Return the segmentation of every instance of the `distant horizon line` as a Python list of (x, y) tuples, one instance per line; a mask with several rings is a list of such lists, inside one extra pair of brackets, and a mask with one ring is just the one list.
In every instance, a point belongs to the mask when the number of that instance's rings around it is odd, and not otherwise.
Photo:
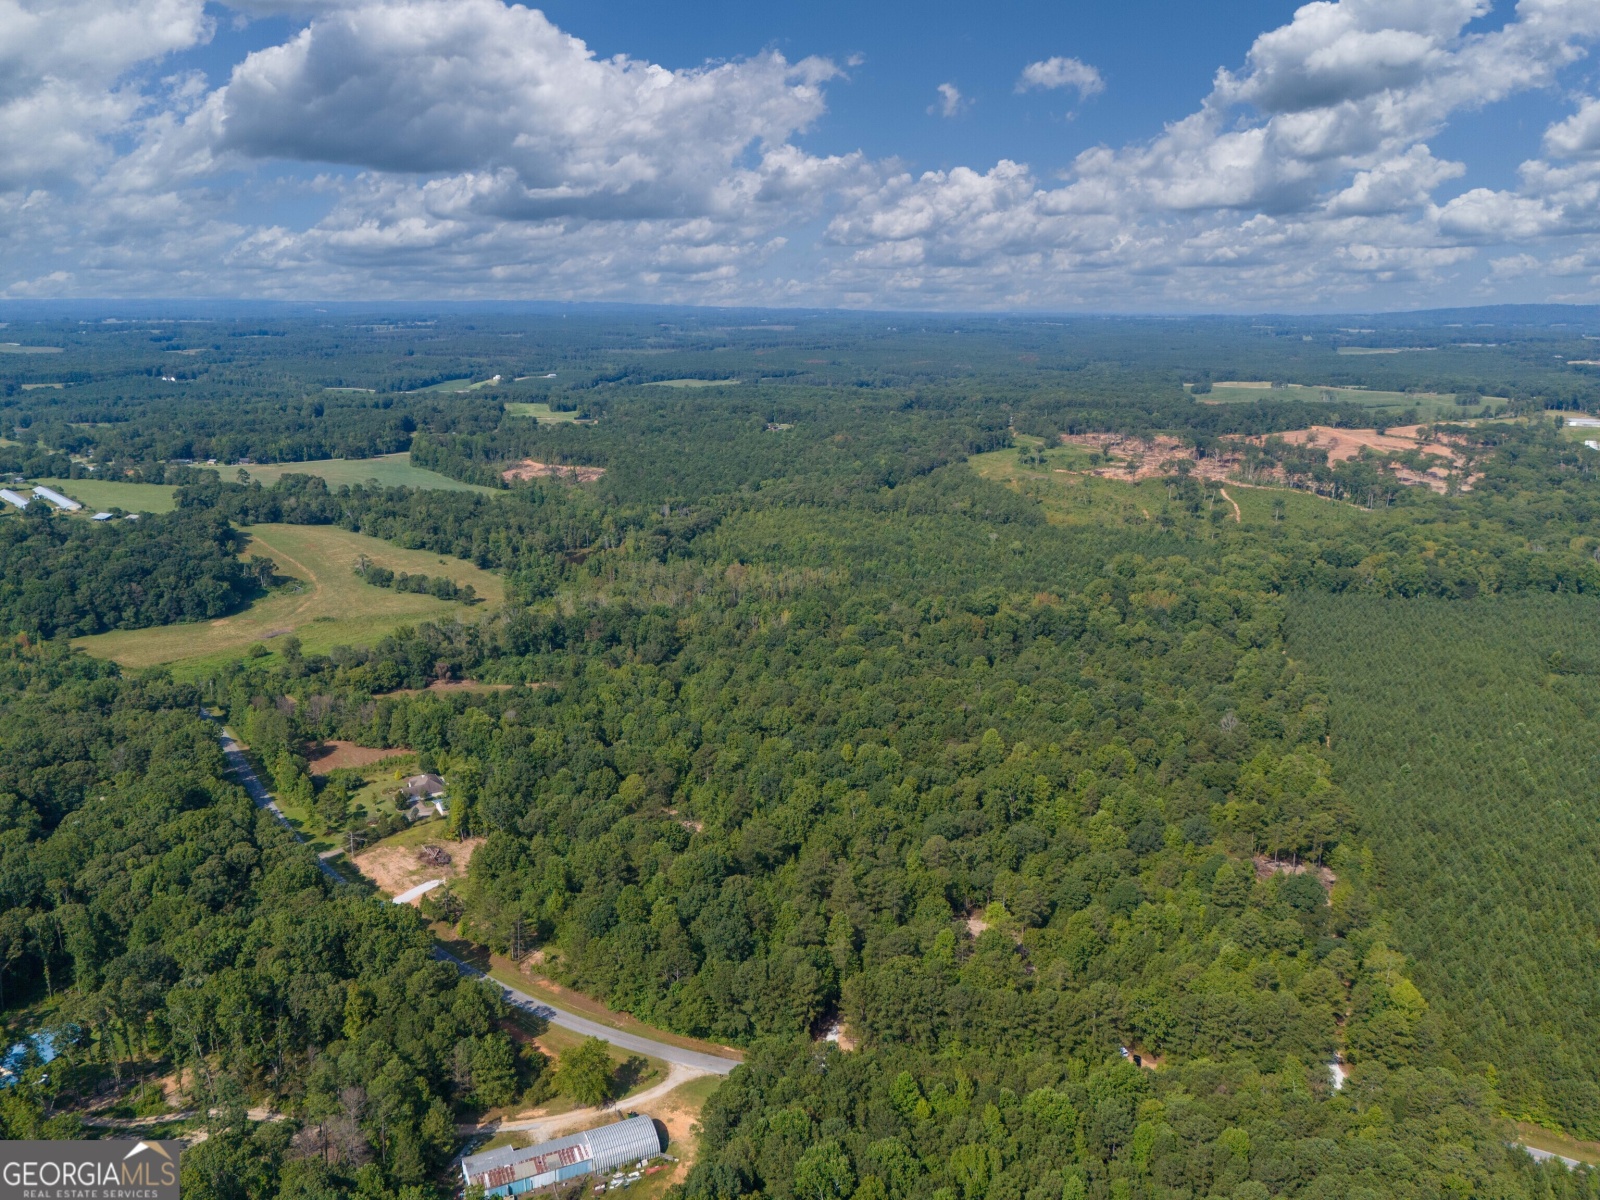
[(1009, 320), (1150, 320), (1154, 321), (1209, 320), (1229, 321), (1273, 319), (1299, 321), (1416, 317), (1497, 313), (1527, 315), (1539, 310), (1551, 316), (1571, 314), (1600, 317), (1600, 305), (1559, 302), (1512, 302), (1420, 308), (1364, 309), (1291, 311), (1277, 309), (1229, 311), (1205, 310), (909, 309), (587, 300), (473, 299), (287, 299), (216, 297), (20, 298), (0, 296), (0, 312), (138, 309), (229, 309), (237, 311), (295, 309), (317, 312), (449, 310), (455, 312), (511, 313), (520, 312), (623, 312), (627, 311), (782, 314), (792, 316), (1004, 321)]

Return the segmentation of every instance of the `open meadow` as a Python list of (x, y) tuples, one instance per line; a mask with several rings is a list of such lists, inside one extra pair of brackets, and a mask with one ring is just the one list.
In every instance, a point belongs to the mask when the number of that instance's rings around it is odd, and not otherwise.
[(506, 413), (510, 416), (531, 418), (541, 424), (554, 424), (572, 422), (578, 419), (578, 410), (554, 410), (545, 402), (510, 402), (504, 405)]
[[(1227, 381), (1214, 383), (1209, 392), (1194, 396), (1198, 402), (1209, 404), (1246, 404), (1261, 401), (1317, 403), (1322, 404), (1354, 404), (1373, 410), (1375, 418), (1415, 411), (1419, 420), (1461, 419), (1480, 413), (1482, 405), (1458, 406), (1454, 394), (1376, 390), (1364, 388), (1292, 384), (1276, 386), (1267, 381)], [(1504, 404), (1503, 398), (1485, 397), (1484, 403)]]
[[(504, 601), (504, 580), (471, 564), (422, 551), (399, 548), (387, 542), (334, 527), (265, 524), (249, 527), (250, 542), (246, 555), (271, 557), (279, 574), (291, 580), (241, 612), (212, 621), (119, 631), (76, 639), (75, 644), (97, 657), (110, 658), (131, 669), (170, 663), (192, 672), (222, 661), (260, 641), (270, 648), (274, 639), (294, 633), (308, 652), (325, 652), (336, 645), (369, 645), (402, 624), (454, 619), (468, 620)], [(355, 574), (352, 565), (364, 554), (373, 564), (397, 571), (448, 577), (459, 585), (471, 584), (486, 603), (473, 607), (420, 594), (399, 592), (370, 585)]]
[(40, 478), (28, 482), (29, 487), (40, 483), (84, 504), (86, 513), (120, 508), (128, 512), (166, 513), (174, 510), (176, 489), (170, 486), (95, 479)]
[[(1158, 524), (1177, 521), (1180, 515), (1192, 516), (1162, 478), (1134, 482), (1104, 478), (1092, 472), (1104, 462), (1093, 462), (1085, 448), (1072, 444), (1041, 451), (1039, 439), (1018, 437), (1019, 446), (971, 457), (968, 465), (981, 477), (1003, 484), (1038, 502), (1051, 524), (1074, 526), (1117, 524)], [(1346, 528), (1366, 516), (1360, 508), (1292, 488), (1254, 486), (1227, 481), (1211, 484), (1202, 512), (1220, 511), (1223, 519), (1245, 526), (1306, 535)]]
[[(365, 459), (330, 459), (245, 466), (249, 480), (270, 487), (287, 474), (313, 475), (324, 479), (330, 488), (359, 485), (374, 481), (383, 487), (407, 487), (423, 489), (472, 491), (495, 495), (495, 489), (458, 481), (433, 471), (413, 466), (407, 451)], [(236, 477), (236, 470), (223, 470), (223, 477), (230, 482)]]

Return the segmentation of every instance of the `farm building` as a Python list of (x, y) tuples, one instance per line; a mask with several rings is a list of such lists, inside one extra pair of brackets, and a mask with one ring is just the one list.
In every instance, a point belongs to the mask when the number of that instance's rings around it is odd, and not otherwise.
[(35, 486), (32, 494), (37, 498), (43, 499), (57, 508), (66, 511), (78, 511), (83, 507), (80, 503), (50, 488), (42, 486)]
[(0, 501), (25, 510), (30, 502), (28, 498), (10, 489), (0, 489)]
[(505, 1147), (462, 1158), (464, 1186), (482, 1185), (486, 1195), (517, 1195), (588, 1175), (600, 1173), (661, 1154), (662, 1146), (652, 1117), (636, 1116), (606, 1126), (524, 1148)]

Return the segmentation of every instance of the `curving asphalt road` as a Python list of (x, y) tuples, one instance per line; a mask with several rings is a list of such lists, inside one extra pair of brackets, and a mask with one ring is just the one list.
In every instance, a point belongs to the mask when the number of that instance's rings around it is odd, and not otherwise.
[[(687, 1049), (639, 1035), (622, 1031), (559, 1008), (493, 979), (450, 953), (441, 946), (435, 946), (435, 956), (455, 964), (462, 973), (489, 980), (501, 989), (508, 1003), (538, 1016), (553, 1025), (590, 1037), (594, 1037), (628, 1050), (702, 1072), (727, 1075), (739, 1064), (737, 1060)], [(253, 769), (231, 732), (225, 727), (220, 727), (220, 741), (230, 769), (257, 806), (270, 812), (300, 841), (305, 841), (287, 819)], [(326, 862), (318, 859), (319, 866), (332, 879), (342, 884), (348, 882)]]
[(436, 946), (434, 952), (436, 957), (454, 964), (462, 974), (484, 979), (501, 989), (507, 1003), (538, 1016), (551, 1024), (585, 1036), (598, 1038), (621, 1048), (706, 1073), (726, 1075), (741, 1063), (737, 1060), (688, 1049), (617, 1029), (556, 1007), (548, 1002), (505, 984), (452, 954), (442, 946)]
[[(286, 817), (254, 771), (233, 734), (224, 726), (220, 726), (219, 736), (223, 752), (230, 771), (241, 783), (256, 806), (268, 811), (299, 841), (304, 842), (304, 838)], [(347, 882), (337, 871), (319, 856), (317, 865), (329, 878), (341, 884)], [(216, 720), (203, 710), (201, 714), (212, 720)]]

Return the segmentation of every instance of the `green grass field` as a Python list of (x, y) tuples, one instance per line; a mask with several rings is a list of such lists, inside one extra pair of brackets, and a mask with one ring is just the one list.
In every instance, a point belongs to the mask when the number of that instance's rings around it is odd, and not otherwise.
[(571, 422), (578, 418), (577, 410), (565, 411), (552, 410), (548, 404), (535, 402), (512, 402), (505, 405), (507, 415), (523, 417), (531, 417), (541, 424)]
[(700, 388), (737, 385), (742, 380), (734, 379), (714, 379), (680, 378), (681, 379), (649, 381), (642, 386), (657, 386), (677, 388)]
[[(393, 815), (395, 811), (390, 799), (402, 779), (416, 770), (416, 755), (398, 754), (393, 758), (361, 768), (343, 768), (332, 776), (344, 779), (347, 785), (362, 784), (352, 794), (349, 812), (352, 820), (365, 822), (382, 815)], [(279, 807), (288, 821), (316, 852), (345, 848), (345, 839), (338, 829), (333, 829), (314, 811), (278, 796)], [(434, 818), (416, 823), (374, 845), (417, 847), (427, 842), (437, 842), (446, 836), (443, 822)], [(268, 778), (262, 765), (262, 778)]]
[[(412, 466), (407, 452), (402, 452), (368, 459), (336, 459), (256, 465), (243, 468), (251, 481), (259, 481), (265, 486), (271, 486), (286, 474), (306, 474), (322, 477), (332, 489), (342, 485), (360, 485), (372, 480), (385, 487), (401, 486), (422, 489), (477, 491), (486, 494), (497, 494), (493, 489), (458, 481), (432, 471)], [(236, 479), (236, 469), (224, 468), (221, 472), (225, 482)]]
[[(1293, 384), (1274, 388), (1260, 384), (1222, 384), (1213, 384), (1211, 392), (1194, 397), (1201, 403), (1218, 404), (1254, 403), (1258, 401), (1293, 401), (1311, 403), (1357, 404), (1374, 410), (1375, 418), (1415, 409), (1420, 419), (1464, 418), (1478, 412), (1482, 405), (1464, 408), (1456, 406), (1454, 394), (1398, 392), (1347, 387), (1317, 386)], [(1503, 398), (1485, 397), (1485, 403), (1504, 403)]]
[(448, 380), (422, 388), (412, 390), (409, 394), (415, 394), (433, 392), (458, 393), (477, 390), (495, 383), (496, 379), (475, 380), (469, 376), (456, 379)]
[[(1159, 521), (1165, 515), (1181, 521), (1191, 518), (1172, 509), (1165, 481), (1155, 479), (1134, 483), (1082, 473), (1089, 464), (1087, 451), (1081, 446), (1069, 445), (1048, 449), (1044, 466), (1020, 463), (1021, 451), (1037, 449), (1038, 439), (1018, 437), (1021, 446), (970, 457), (967, 464), (979, 475), (1011, 487), (1038, 502), (1050, 523), (1065, 525), (1097, 525)], [(1288, 488), (1261, 488), (1227, 481), (1222, 488), (1239, 509), (1240, 523), (1302, 534), (1315, 534), (1344, 527), (1370, 516), (1358, 508)]]
[[(294, 580), (235, 615), (211, 621), (114, 632), (76, 639), (74, 644), (98, 657), (113, 659), (128, 668), (168, 664), (190, 675), (233, 658), (258, 641), (271, 648), (275, 638), (292, 633), (300, 638), (306, 652), (325, 652), (336, 645), (369, 645), (401, 625), (454, 618), (471, 619), (504, 601), (504, 580), (467, 563), (422, 551), (402, 549), (380, 540), (332, 527), (263, 524), (247, 529), (252, 541), (245, 554), (270, 556), (280, 573)], [(488, 604), (475, 606), (371, 586), (354, 574), (352, 566), (363, 553), (375, 564), (394, 570), (448, 577), (460, 584), (471, 584)]]
[[(1564, 439), (1577, 442), (1592, 440), (1600, 440), (1600, 426), (1578, 425), (1568, 423), (1563, 426), (1561, 434)], [(1596, 419), (1588, 414), (1565, 411), (1549, 410), (1544, 414), (1547, 419), (1559, 417), (1565, 422), (1592, 420)]]
[(7, 342), (9, 343), (0, 343), (0, 353), (19, 354), (51, 354), (62, 353), (64, 348), (49, 346), (25, 345)]
[(175, 506), (175, 488), (164, 485), (121, 482), (112, 480), (43, 478), (29, 482), (29, 487), (39, 483), (61, 492), (85, 505), (85, 512), (103, 511), (119, 507), (129, 512), (163, 513), (172, 511)]

